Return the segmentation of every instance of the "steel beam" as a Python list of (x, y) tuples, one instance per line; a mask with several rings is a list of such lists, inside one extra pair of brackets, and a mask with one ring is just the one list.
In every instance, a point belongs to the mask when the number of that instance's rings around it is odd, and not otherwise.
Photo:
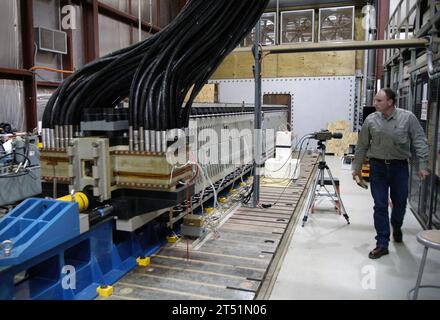
[[(34, 65), (34, 37), (33, 14), (33, 0), (21, 0), (20, 4), (21, 14), (21, 25), (22, 47), (23, 69), (30, 70)], [(23, 79), (24, 95), (26, 118), (26, 125), (27, 131), (31, 131), (37, 127), (37, 117), (36, 94), (36, 84), (35, 75), (31, 72), (31, 76), (27, 76)]]
[(23, 80), (28, 79), (29, 79), (33, 77), (33, 73), (30, 71), (22, 69), (5, 68), (1, 67), (0, 68), (0, 79), (17, 80), (25, 81)]
[[(424, 39), (411, 39), (407, 40), (385, 40), (363, 41), (349, 41), (325, 43), (310, 43), (298, 45), (290, 45), (268, 46), (263, 46), (263, 52), (271, 54), (307, 52), (330, 51), (345, 51), (354, 50), (375, 49), (398, 48), (425, 48), (428, 44), (428, 40)], [(253, 49), (249, 47), (244, 48), (238, 48), (233, 51), (235, 52), (248, 52)]]
[[(66, 55), (62, 55), (62, 65), (63, 65), (62, 69), (67, 70), (74, 70), (73, 54), (73, 41), (72, 30), (70, 29), (66, 30), (62, 28), (62, 24), (60, 27), (67, 35), (67, 53)], [(60, 9), (67, 5), (72, 5), (72, 1), (70, 0), (60, 0)], [(70, 76), (68, 74), (63, 74), (63, 79), (65, 79)]]
[(83, 27), (84, 49), (84, 55), (85, 63), (89, 63), (99, 57), (99, 37), (98, 14), (98, 0), (91, 0), (88, 2), (84, 3), (83, 10)]

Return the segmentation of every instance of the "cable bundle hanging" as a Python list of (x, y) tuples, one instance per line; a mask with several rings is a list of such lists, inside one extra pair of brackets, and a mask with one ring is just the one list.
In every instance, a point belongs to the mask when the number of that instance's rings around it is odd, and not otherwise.
[[(114, 107), (129, 96), (130, 150), (165, 151), (167, 130), (187, 128), (192, 104), (195, 98), (209, 78), (224, 59), (252, 29), (262, 14), (269, 0), (258, 1), (252, 0), (239, 1), (227, 0), (190, 0), (176, 18), (163, 30), (144, 41), (101, 58), (85, 66), (63, 82), (48, 102), (43, 118), (43, 143), (46, 148), (65, 148), (74, 136), (78, 136), (81, 117), (85, 108), (105, 108)], [(183, 102), (189, 94), (188, 102)]]

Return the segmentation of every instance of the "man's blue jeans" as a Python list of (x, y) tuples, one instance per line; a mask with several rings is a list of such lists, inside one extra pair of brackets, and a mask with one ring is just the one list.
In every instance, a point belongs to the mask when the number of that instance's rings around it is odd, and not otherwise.
[(408, 163), (403, 162), (387, 164), (383, 162), (372, 159), (370, 159), (370, 183), (371, 191), (374, 201), (374, 223), (377, 235), (376, 234), (377, 247), (388, 248), (388, 244), (390, 240), (390, 225), (388, 208), (389, 206), (389, 195), (392, 202), (391, 224), (394, 229), (400, 229), (403, 223), (406, 208), (408, 193), (408, 180), (409, 178)]

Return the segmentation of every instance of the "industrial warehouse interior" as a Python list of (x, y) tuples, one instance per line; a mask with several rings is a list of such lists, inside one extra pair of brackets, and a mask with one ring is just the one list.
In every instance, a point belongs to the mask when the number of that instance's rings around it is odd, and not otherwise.
[[(0, 0), (0, 296), (0, 300), (232, 300), (236, 301), (289, 300), (440, 300), (440, 52), (440, 1), (431, 0), (239, 0)], [(250, 308), (234, 310), (242, 315), (264, 314), (259, 303)], [(174, 314), (189, 314), (179, 309)]]

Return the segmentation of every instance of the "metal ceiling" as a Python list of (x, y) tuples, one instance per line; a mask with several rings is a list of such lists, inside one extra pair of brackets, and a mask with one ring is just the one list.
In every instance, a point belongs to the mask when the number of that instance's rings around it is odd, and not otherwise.
[[(367, 2), (367, 0), (342, 1), (332, 0), (279, 0), (279, 4), (280, 8), (308, 7), (321, 7), (330, 6), (351, 5), (365, 5)], [(277, 0), (271, 0), (267, 8), (268, 9), (275, 9), (277, 6)]]

